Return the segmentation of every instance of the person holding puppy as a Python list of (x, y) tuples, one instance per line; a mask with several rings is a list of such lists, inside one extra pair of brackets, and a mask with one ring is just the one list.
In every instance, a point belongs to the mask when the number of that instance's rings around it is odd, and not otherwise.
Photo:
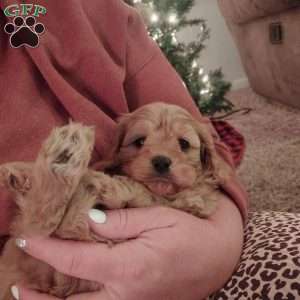
[[(23, 47), (16, 49), (11, 48), (6, 32), (0, 31), (0, 88), (1, 92), (0, 109), (0, 163), (12, 161), (34, 160), (41, 144), (53, 127), (66, 124), (70, 118), (83, 124), (95, 126), (96, 140), (92, 164), (98, 163), (109, 152), (118, 116), (132, 111), (148, 103), (160, 101), (178, 105), (186, 109), (196, 118), (209, 126), (209, 121), (201, 116), (178, 75), (167, 61), (156, 44), (150, 38), (138, 13), (120, 0), (100, 1), (50, 1), (42, 0), (35, 3), (47, 7), (48, 13), (39, 19), (45, 25), (46, 31), (40, 38), (40, 45), (36, 48)], [(62, 273), (79, 278), (103, 283), (104, 287), (100, 292), (70, 296), (68, 300), (120, 300), (151, 299), (201, 300), (223, 286), (232, 274), (239, 260), (243, 242), (243, 223), (247, 217), (247, 197), (236, 177), (232, 176), (231, 180), (224, 188), (224, 196), (219, 201), (217, 210), (209, 219), (199, 219), (180, 211), (161, 207), (107, 211), (91, 210), (89, 222), (91, 229), (101, 237), (128, 240), (117, 247), (109, 248), (101, 244), (94, 246), (82, 243), (37, 237), (20, 237), (16, 243), (27, 253), (49, 264)], [(0, 191), (0, 235), (8, 235), (9, 225), (15, 212), (12, 198), (3, 187)], [(55, 300), (49, 295), (43, 295), (17, 283), (11, 288), (14, 299), (29, 300)], [(232, 159), (227, 149), (212, 130), (217, 150), (227, 163), (233, 167)], [(5, 16), (0, 15), (1, 26), (9, 21)], [(12, 1), (2, 1), (0, 5), (2, 10)], [(16, 74), (16, 66), (22, 66)]]

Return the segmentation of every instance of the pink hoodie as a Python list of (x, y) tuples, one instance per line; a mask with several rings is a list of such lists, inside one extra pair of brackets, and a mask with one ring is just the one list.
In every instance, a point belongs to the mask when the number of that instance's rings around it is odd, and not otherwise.
[[(208, 119), (202, 118), (178, 75), (167, 61), (158, 47), (148, 35), (141, 18), (136, 11), (119, 0), (77, 0), (51, 1), (41, 0), (22, 1), (1, 0), (0, 6), (2, 10), (9, 5), (19, 3), (30, 3), (42, 5), (47, 8), (47, 14), (38, 16), (38, 22), (45, 24), (45, 33), (40, 36), (40, 45), (36, 48), (21, 47), (13, 50), (9, 42), (9, 36), (3, 29), (6, 23), (13, 20), (0, 13), (0, 164), (9, 161), (29, 161), (34, 159), (41, 144), (52, 128), (66, 123), (69, 118), (96, 127), (96, 141), (93, 162), (100, 160), (109, 147), (114, 130), (116, 117), (123, 113), (129, 112), (147, 103), (161, 101), (177, 104), (187, 109), (196, 117), (208, 123)], [(247, 198), (244, 190), (237, 180), (233, 179), (231, 183), (224, 187), (227, 192), (237, 204), (244, 218), (247, 214)], [(0, 192), (0, 235), (5, 233), (10, 218), (11, 202), (7, 193), (3, 188)], [(233, 162), (228, 149), (216, 139), (217, 148), (227, 161)]]

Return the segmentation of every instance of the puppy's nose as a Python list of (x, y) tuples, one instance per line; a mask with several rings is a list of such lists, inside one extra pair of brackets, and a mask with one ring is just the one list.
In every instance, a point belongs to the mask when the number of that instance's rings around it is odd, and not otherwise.
[(158, 172), (160, 174), (168, 173), (170, 169), (172, 162), (168, 157), (162, 156), (155, 156), (152, 160), (152, 164), (156, 172)]

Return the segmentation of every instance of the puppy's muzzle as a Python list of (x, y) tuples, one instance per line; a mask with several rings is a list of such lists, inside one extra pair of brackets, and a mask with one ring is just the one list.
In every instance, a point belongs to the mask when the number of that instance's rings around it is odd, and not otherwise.
[(152, 158), (152, 165), (154, 169), (158, 174), (163, 175), (169, 173), (172, 162), (168, 157), (162, 156), (156, 156)]

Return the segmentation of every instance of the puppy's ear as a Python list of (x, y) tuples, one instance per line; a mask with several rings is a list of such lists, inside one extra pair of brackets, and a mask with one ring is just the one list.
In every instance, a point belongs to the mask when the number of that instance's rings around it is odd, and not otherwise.
[(200, 157), (201, 163), (204, 170), (212, 170), (213, 168), (212, 157), (209, 150), (207, 148), (205, 142), (201, 140)]
[(107, 172), (109, 174), (115, 174), (120, 173), (121, 165), (122, 164), (121, 159), (119, 153), (125, 136), (129, 125), (131, 114), (124, 114), (116, 121), (118, 121), (115, 132), (114, 131), (114, 136), (112, 139), (112, 143), (110, 144), (110, 148), (107, 155), (104, 159), (104, 160), (100, 162), (95, 165), (95, 169), (101, 171)]
[(195, 127), (199, 137), (201, 146), (200, 147), (200, 158), (203, 170), (207, 171), (211, 171), (213, 172), (216, 166), (216, 158), (217, 154), (215, 148), (213, 138), (209, 131), (208, 125), (197, 122)]
[(131, 115), (133, 114), (124, 114), (119, 118), (118, 118), (117, 122), (116, 134), (114, 138), (112, 150), (113, 150), (112, 153), (114, 157), (117, 157), (119, 153), (128, 128), (130, 125)]
[(18, 195), (25, 195), (31, 188), (32, 183), (30, 173), (32, 175), (33, 165), (29, 163), (15, 162), (17, 163), (8, 163), (0, 166), (0, 185), (5, 187), (12, 192)]
[(219, 183), (225, 182), (231, 176), (233, 171), (230, 167), (219, 155), (216, 150), (214, 140), (210, 129), (208, 125), (206, 124), (195, 121), (195, 128), (198, 134), (200, 141), (201, 145), (200, 150), (200, 158), (202, 166), (202, 170), (211, 174), (217, 181)]

